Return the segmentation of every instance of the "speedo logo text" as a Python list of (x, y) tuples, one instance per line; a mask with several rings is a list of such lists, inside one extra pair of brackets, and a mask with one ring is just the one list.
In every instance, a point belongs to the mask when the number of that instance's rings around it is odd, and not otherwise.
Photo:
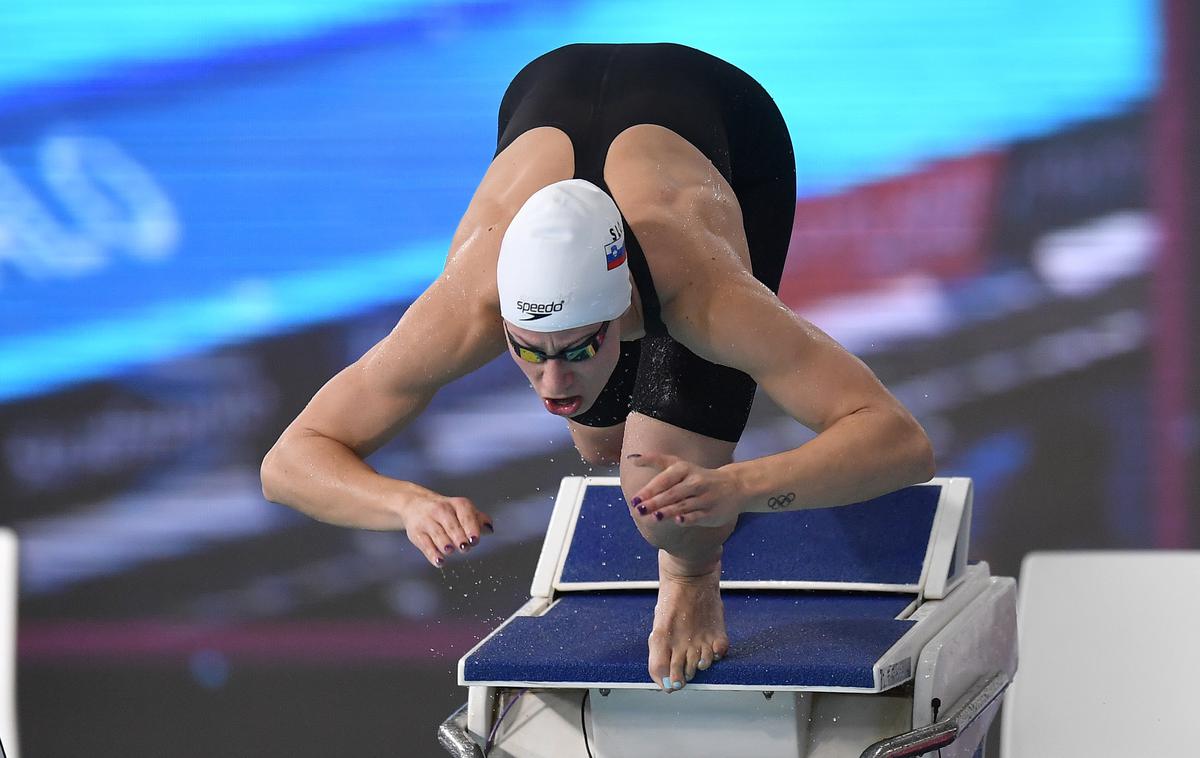
[(538, 303), (518, 300), (516, 304), (517, 310), (527, 315), (521, 321), (530, 321), (544, 318), (563, 309), (565, 301), (561, 300), (556, 302)]

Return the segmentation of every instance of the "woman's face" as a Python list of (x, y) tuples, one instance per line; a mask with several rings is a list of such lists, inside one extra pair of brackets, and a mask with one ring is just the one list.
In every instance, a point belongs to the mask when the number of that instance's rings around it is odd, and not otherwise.
[[(510, 355), (526, 376), (550, 413), (565, 417), (576, 416), (588, 410), (595, 401), (611, 376), (620, 355), (619, 324), (616, 320), (555, 332), (536, 332), (523, 329), (508, 322), (504, 322), (508, 337)], [(573, 361), (567, 359), (565, 353), (579, 357), (586, 356), (588, 346), (596, 346), (594, 355)], [(526, 357), (551, 356), (539, 362), (526, 361)]]

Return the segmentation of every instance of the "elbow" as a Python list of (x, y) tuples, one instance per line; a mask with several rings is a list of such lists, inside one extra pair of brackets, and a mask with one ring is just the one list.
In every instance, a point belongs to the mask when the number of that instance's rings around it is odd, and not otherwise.
[(270, 502), (281, 503), (282, 494), (280, 490), (280, 475), (278, 471), (279, 467), (277, 460), (278, 455), (277, 451), (278, 443), (265, 456), (260, 466), (260, 482), (264, 498)]
[(909, 452), (908, 458), (911, 473), (910, 478), (913, 483), (920, 483), (928, 481), (936, 475), (936, 460), (932, 444), (927, 434), (918, 422), (910, 416), (908, 421), (911, 427), (907, 434)]

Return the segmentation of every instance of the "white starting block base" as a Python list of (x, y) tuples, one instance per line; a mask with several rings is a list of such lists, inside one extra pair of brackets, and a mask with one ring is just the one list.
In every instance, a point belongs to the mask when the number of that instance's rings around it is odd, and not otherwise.
[(468, 687), (468, 704), (444, 723), (439, 736), (447, 750), (460, 758), (491, 758), (618, 758), (665, 753), (704, 757), (807, 758), (916, 756), (939, 750), (941, 758), (981, 757), (983, 742), (1016, 667), (1016, 593), (1013, 579), (991, 577), (986, 564), (966, 565), (971, 490), (968, 479), (940, 479), (857, 505), (747, 519), (726, 545), (721, 579), (732, 653), (677, 692), (661, 693), (644, 670), (656, 575), (654, 554), (635, 531), (615, 479), (567, 479), (560, 492), (528, 603), (459, 661), (459, 682)]
[[(761, 693), (685, 689), (672, 694), (630, 689), (610, 690), (606, 696), (589, 689), (586, 707), (581, 709), (583, 690), (536, 690), (523, 694), (506, 717), (488, 758), (589, 758), (618, 758), (665, 753), (692, 756), (754, 756), (758, 758), (834, 758), (859, 755), (864, 747), (884, 737), (907, 731), (911, 722), (911, 700), (901, 692), (866, 698), (846, 693), (782, 692), (768, 698)], [(584, 747), (581, 713), (589, 744)], [(730, 731), (730, 722), (739, 726)]]

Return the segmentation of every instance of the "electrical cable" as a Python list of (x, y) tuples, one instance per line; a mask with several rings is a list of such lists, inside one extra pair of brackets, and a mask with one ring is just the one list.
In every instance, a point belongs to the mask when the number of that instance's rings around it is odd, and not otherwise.
[(588, 701), (590, 693), (590, 689), (585, 689), (581, 704), (580, 716), (581, 720), (581, 727), (584, 741), (585, 749), (589, 758), (593, 758), (588, 739), (585, 717), (586, 705)]
[[(931, 702), (932, 714), (931, 722), (936, 724), (941, 704), (940, 698), (933, 698)], [(937, 753), (938, 758), (942, 758), (941, 749), (939, 746)]]
[(512, 707), (528, 690), (528, 688), (523, 688), (505, 706), (491, 728), (483, 749), (485, 758), (493, 746), (493, 741), (498, 731), (500, 724), (504, 719)]

